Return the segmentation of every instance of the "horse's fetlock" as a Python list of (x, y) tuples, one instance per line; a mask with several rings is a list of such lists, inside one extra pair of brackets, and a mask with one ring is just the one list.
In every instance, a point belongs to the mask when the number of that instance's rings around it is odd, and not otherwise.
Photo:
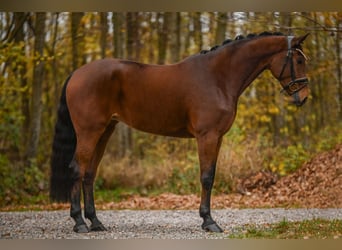
[(200, 215), (202, 218), (211, 217), (210, 214), (210, 208), (207, 206), (200, 206), (199, 213), (200, 211)]

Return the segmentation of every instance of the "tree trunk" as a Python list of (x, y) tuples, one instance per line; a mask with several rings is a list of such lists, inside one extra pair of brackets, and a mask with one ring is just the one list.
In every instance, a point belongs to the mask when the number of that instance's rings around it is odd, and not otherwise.
[(140, 46), (138, 33), (139, 35), (138, 24), (138, 13), (136, 13), (128, 12), (126, 18), (127, 38), (126, 37), (127, 58), (130, 60), (137, 60), (139, 57), (139, 48)]
[(33, 75), (32, 89), (31, 104), (31, 110), (30, 123), (29, 136), (26, 153), (26, 160), (29, 162), (35, 158), (36, 158), (39, 139), (41, 125), (42, 103), (42, 86), (44, 70), (44, 61), (40, 59), (43, 55), (44, 44), (45, 34), (45, 27), (46, 13), (42, 12), (36, 13), (35, 30), (34, 55), (35, 55)]
[(223, 44), (221, 43), (225, 40), (226, 34), (225, 36), (226, 32), (228, 17), (227, 13), (219, 12), (218, 15), (217, 19), (218, 18), (216, 31), (215, 38), (215, 44)]
[[(337, 84), (338, 93), (337, 91), (338, 108), (339, 108), (338, 112), (338, 116), (340, 121), (342, 120), (342, 74), (341, 64), (342, 62), (341, 55), (341, 43), (341, 32), (336, 32), (336, 38), (335, 42), (336, 50), (336, 60), (337, 74), (337, 78), (338, 86)], [(336, 28), (340, 30), (341, 30), (342, 26), (342, 14), (341, 12), (337, 12), (336, 17)]]
[(167, 12), (168, 13), (159, 13), (158, 16), (157, 20), (158, 22), (161, 20), (162, 22), (161, 24), (159, 23), (158, 28), (158, 64), (164, 64), (166, 59), (167, 52), (168, 38), (169, 28), (168, 30), (169, 22), (169, 21), (171, 13)]
[(173, 63), (178, 62), (180, 59), (181, 42), (180, 37), (180, 28), (181, 20), (180, 13), (178, 12), (171, 12), (169, 20), (170, 34), (172, 34), (170, 37), (170, 62)]
[(193, 34), (193, 30), (191, 30), (191, 15), (187, 13), (186, 13), (183, 18), (184, 19), (183, 24), (185, 28), (182, 29), (182, 40), (184, 45), (183, 46), (184, 48), (181, 56), (184, 58), (185, 57), (189, 56), (190, 53), (191, 41)]
[(124, 51), (125, 45), (125, 18), (125, 14), (113, 12), (112, 16), (113, 32), (113, 57), (116, 58), (122, 58), (122, 60), (125, 56), (125, 49)]
[[(23, 90), (21, 94), (21, 112), (24, 118), (21, 130), (22, 137), (21, 138), (21, 145), (25, 145), (19, 150), (22, 154), (25, 150), (25, 146), (27, 143), (29, 129), (30, 123), (30, 119), (29, 96), (27, 88), (28, 84), (26, 73), (27, 71), (27, 66), (26, 61), (19, 61), (18, 66), (15, 70), (17, 76), (20, 81), (20, 85)], [(21, 43), (25, 43), (25, 37), (24, 24), (28, 17), (27, 13), (21, 12), (14, 12), (15, 32), (13, 35), (14, 41), (17, 44)], [(21, 54), (25, 55), (25, 50), (23, 50)]]
[(52, 70), (54, 85), (54, 93), (53, 100), (54, 98), (53, 104), (54, 102), (53, 108), (54, 112), (56, 110), (59, 103), (60, 94), (62, 89), (60, 75), (58, 71), (58, 60), (55, 55), (56, 55), (56, 50), (57, 38), (59, 22), (58, 20), (59, 16), (59, 13), (56, 13), (54, 22), (53, 27), (54, 32), (53, 30), (51, 49), (51, 56), (53, 56), (52, 64), (53, 72)]
[(227, 22), (228, 22), (227, 27), (228, 25), (228, 33), (231, 39), (233, 39), (236, 34), (236, 22), (234, 18), (234, 12), (229, 12), (227, 13), (228, 17)]
[[(323, 90), (322, 85), (324, 85), (324, 80), (322, 74), (318, 74), (316, 79), (315, 80), (315, 84), (312, 85), (312, 89), (311, 92), (313, 96), (316, 100), (317, 97), (319, 107), (316, 111), (317, 118), (316, 121), (317, 124), (316, 127), (318, 129), (324, 126), (325, 122), (325, 113), (326, 111), (324, 103), (325, 102), (323, 98), (322, 97), (322, 92)], [(321, 40), (317, 31), (314, 31), (315, 48), (315, 58), (318, 62), (322, 60), (321, 58), (322, 53)], [(318, 18), (315, 12), (314, 16), (314, 20), (318, 23)]]
[(101, 12), (100, 14), (101, 32), (100, 42), (101, 52), (101, 58), (105, 58), (106, 56), (107, 41), (108, 27), (107, 13), (105, 12)]
[(72, 53), (72, 64), (73, 70), (77, 69), (81, 64), (82, 61), (80, 57), (80, 52), (79, 54), (80, 48), (81, 38), (79, 34), (79, 30), (82, 17), (83, 17), (84, 13), (80, 12), (75, 12), (71, 13), (71, 33)]
[(196, 50), (200, 51), (202, 50), (203, 44), (202, 28), (201, 19), (201, 14), (200, 12), (196, 12), (193, 17), (194, 27), (194, 42), (198, 49)]
[(157, 63), (158, 58), (155, 52), (155, 37), (157, 36), (158, 32), (158, 22), (156, 19), (157, 15), (158, 14), (154, 12), (152, 13), (148, 13), (149, 27), (149, 33), (150, 31), (148, 42), (148, 46), (146, 46), (148, 49), (148, 53), (147, 62), (149, 63), (153, 63), (153, 64)]

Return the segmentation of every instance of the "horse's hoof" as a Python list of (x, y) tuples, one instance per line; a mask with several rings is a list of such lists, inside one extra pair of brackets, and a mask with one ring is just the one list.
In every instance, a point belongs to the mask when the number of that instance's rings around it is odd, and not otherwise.
[(73, 229), (75, 231), (73, 232), (80, 233), (88, 233), (89, 231), (88, 227), (86, 226), (88, 225), (82, 224), (78, 225), (75, 225)]
[(208, 225), (202, 225), (202, 229), (208, 232), (222, 233), (223, 231), (215, 222), (213, 223), (212, 223)]
[(102, 223), (94, 225), (93, 224), (91, 225), (90, 230), (93, 231), (107, 231), (106, 227), (105, 226), (104, 227)]

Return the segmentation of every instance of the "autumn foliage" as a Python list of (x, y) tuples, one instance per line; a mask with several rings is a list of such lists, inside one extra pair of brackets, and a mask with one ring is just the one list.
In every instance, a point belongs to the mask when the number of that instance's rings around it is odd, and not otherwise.
[[(288, 104), (285, 96), (279, 93), (280, 85), (268, 72), (264, 73), (244, 92), (239, 101), (237, 117), (232, 129), (225, 136), (220, 154), (215, 186), (216, 194), (227, 194), (236, 190), (238, 181), (261, 171), (274, 174), (277, 178), (294, 173), (300, 166), (319, 152), (329, 150), (342, 141), (342, 102), (341, 35), (342, 15), (338, 12), (273, 13), (238, 12), (189, 12), (169, 13), (161, 12), (95, 13), (91, 12), (63, 13), (0, 12), (0, 201), (2, 205), (17, 203), (46, 202), (52, 139), (58, 102), (63, 82), (73, 70), (85, 63), (105, 57), (119, 57), (147, 63), (172, 63), (221, 43), (224, 39), (266, 31), (278, 31), (288, 34), (301, 35), (307, 32), (311, 34), (303, 46), (305, 54), (311, 59), (307, 62), (311, 93), (307, 103), (299, 109)], [(199, 170), (195, 141), (188, 139), (165, 138), (142, 133), (120, 125), (112, 136), (101, 164), (96, 186), (97, 190), (109, 189), (126, 190), (141, 195), (148, 195), (152, 193), (199, 194)]]

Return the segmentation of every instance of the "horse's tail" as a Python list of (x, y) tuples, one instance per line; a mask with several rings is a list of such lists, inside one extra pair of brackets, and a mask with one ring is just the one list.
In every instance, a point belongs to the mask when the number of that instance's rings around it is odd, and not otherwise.
[(71, 74), (67, 79), (63, 87), (59, 105), (58, 109), (57, 120), (55, 127), (55, 131), (52, 148), (51, 164), (50, 187), (50, 200), (58, 202), (65, 202), (70, 201), (72, 187), (75, 182), (77, 178), (74, 164), (70, 165), (74, 155), (76, 147), (76, 136), (75, 132), (70, 116), (69, 111), (66, 100), (66, 88), (69, 81), (71, 77)]

